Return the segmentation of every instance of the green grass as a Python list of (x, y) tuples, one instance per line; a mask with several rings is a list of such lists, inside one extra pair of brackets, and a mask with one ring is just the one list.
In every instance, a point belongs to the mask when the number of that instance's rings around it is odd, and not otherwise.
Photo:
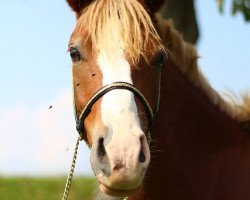
[[(64, 188), (66, 182), (66, 178), (28, 178), (0, 177), (0, 200), (61, 200)], [(73, 181), (71, 190), (69, 196), (69, 200), (89, 200), (93, 199), (92, 197), (92, 193), (95, 188), (95, 182), (93, 178), (84, 178), (76, 177)]]

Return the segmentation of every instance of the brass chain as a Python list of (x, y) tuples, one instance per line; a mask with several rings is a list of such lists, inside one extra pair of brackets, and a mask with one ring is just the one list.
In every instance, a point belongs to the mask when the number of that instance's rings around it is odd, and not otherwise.
[(81, 140), (81, 139), (80, 135), (77, 140), (74, 152), (72, 161), (69, 175), (68, 176), (65, 187), (63, 195), (62, 200), (67, 200), (69, 195), (69, 193), (71, 186), (73, 178), (75, 167), (77, 156), (79, 144)]

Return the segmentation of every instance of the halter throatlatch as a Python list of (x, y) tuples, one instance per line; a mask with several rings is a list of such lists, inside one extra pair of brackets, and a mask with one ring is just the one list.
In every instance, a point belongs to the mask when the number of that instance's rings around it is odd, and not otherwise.
[(107, 93), (113, 90), (117, 89), (121, 89), (128, 90), (135, 94), (135, 95), (140, 101), (143, 105), (145, 109), (147, 115), (148, 121), (148, 126), (146, 134), (147, 140), (150, 145), (151, 141), (151, 129), (153, 125), (153, 112), (151, 107), (147, 100), (141, 92), (131, 84), (130, 83), (122, 82), (114, 82), (103, 87), (93, 95), (91, 99), (88, 102), (83, 110), (79, 116), (78, 118), (76, 113), (75, 115), (76, 121), (76, 128), (81, 138), (81, 140), (84, 139), (85, 130), (84, 127), (84, 122), (87, 117), (91, 111), (92, 107), (97, 101), (99, 99)]

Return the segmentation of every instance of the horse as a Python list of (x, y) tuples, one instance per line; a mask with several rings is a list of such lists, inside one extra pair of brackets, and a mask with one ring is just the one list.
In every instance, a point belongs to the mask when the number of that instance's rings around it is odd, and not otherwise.
[(157, 14), (165, 0), (66, 0), (75, 13), (77, 22), (69, 41), (69, 51), (72, 61), (73, 86), (75, 111), (78, 131), (91, 150), (90, 160), (93, 171), (99, 184), (99, 199), (160, 200), (166, 199), (177, 200), (217, 200), (250, 200), (250, 99), (246, 94), (242, 105), (224, 100), (209, 84), (200, 71), (197, 63), (198, 55), (194, 46), (184, 41), (181, 35), (173, 28), (171, 21), (163, 19)]

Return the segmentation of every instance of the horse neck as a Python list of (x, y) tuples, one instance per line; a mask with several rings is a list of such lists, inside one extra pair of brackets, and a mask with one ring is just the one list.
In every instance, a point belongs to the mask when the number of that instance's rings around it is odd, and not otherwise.
[[(155, 140), (165, 144), (171, 142), (161, 138), (166, 138), (167, 133), (172, 133), (174, 137), (179, 138), (177, 137), (184, 138), (182, 147), (188, 145), (188, 142), (203, 141), (202, 147), (207, 149), (216, 147), (203, 146), (210, 142), (221, 145), (221, 141), (235, 142), (238, 137), (239, 128), (236, 121), (223, 109), (212, 101), (210, 96), (202, 88), (197, 86), (187, 77), (183, 74), (179, 68), (174, 65), (171, 61), (168, 61), (162, 73), (162, 78), (161, 97), (159, 110), (156, 114), (154, 132)], [(195, 140), (188, 141), (189, 138)]]
[(152, 153), (152, 162), (147, 173), (144, 187), (145, 191), (143, 199), (196, 199), (193, 193), (194, 191), (198, 193), (209, 188), (214, 187), (219, 171), (223, 165), (233, 167), (226, 159), (232, 155), (237, 156), (245, 136), (239, 129), (236, 122), (224, 111), (212, 102), (210, 98), (202, 89), (195, 86), (172, 62), (168, 61), (162, 72), (162, 80), (161, 97), (159, 110), (156, 114), (154, 128), (152, 134), (154, 142), (151, 147)]

